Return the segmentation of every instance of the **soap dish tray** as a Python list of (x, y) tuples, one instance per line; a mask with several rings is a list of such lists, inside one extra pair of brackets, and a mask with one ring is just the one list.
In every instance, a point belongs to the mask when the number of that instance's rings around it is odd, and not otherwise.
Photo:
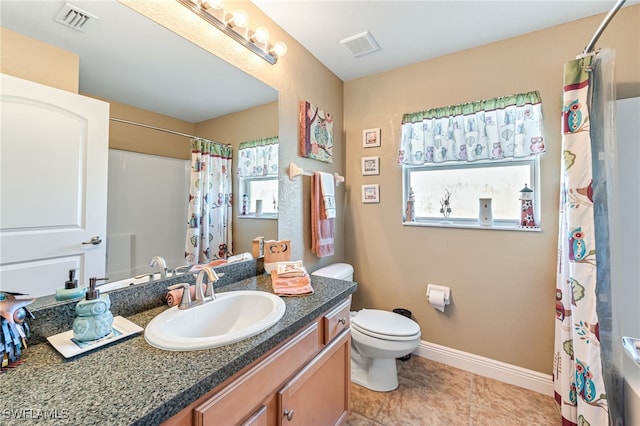
[(74, 339), (72, 330), (67, 331), (47, 338), (51, 345), (66, 358), (70, 358), (95, 349), (143, 331), (143, 328), (137, 325), (121, 316), (115, 316), (113, 323), (113, 329), (110, 334), (102, 338), (87, 342), (80, 342)]

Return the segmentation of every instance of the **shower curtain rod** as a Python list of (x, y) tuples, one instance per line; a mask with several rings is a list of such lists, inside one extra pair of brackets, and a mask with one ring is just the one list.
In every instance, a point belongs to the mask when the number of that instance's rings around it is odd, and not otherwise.
[(582, 54), (587, 55), (593, 51), (596, 43), (599, 38), (607, 26), (614, 16), (626, 1), (627, 0), (618, 0), (616, 4), (612, 8), (606, 16), (596, 31), (592, 38), (586, 46)]
[(201, 137), (183, 133), (171, 130), (145, 124), (132, 121), (126, 120), (110, 117), (109, 120), (122, 123), (127, 124), (138, 126), (154, 130), (172, 134), (185, 137), (192, 138), (201, 139), (224, 145), (226, 145), (220, 142), (212, 141), (209, 139)]

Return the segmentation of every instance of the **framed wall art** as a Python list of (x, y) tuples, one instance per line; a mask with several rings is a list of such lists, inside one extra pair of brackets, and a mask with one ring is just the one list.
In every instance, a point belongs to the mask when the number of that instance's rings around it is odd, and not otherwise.
[(380, 203), (379, 184), (368, 184), (366, 185), (362, 185), (362, 203)]
[(379, 163), (379, 159), (378, 155), (373, 157), (362, 157), (362, 176), (371, 175), (380, 175)]
[(363, 147), (367, 148), (374, 147), (381, 147), (380, 134), (380, 128), (369, 129), (363, 130)]
[(300, 155), (309, 158), (329, 163), (332, 163), (333, 153), (333, 118), (332, 114), (324, 111), (307, 101), (301, 101), (299, 115), (299, 137)]

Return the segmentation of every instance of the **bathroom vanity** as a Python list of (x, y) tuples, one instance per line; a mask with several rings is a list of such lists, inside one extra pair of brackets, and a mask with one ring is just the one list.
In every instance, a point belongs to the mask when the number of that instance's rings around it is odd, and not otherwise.
[(189, 406), (165, 423), (167, 425), (212, 425), (216, 424), (275, 425), (279, 424), (318, 425), (344, 424), (348, 416), (350, 400), (350, 342), (349, 319), (350, 298), (321, 316), (255, 362)]
[[(0, 375), (2, 406), (0, 424), (13, 424), (33, 419), (38, 424), (180, 425), (231, 424), (264, 425), (287, 424), (340, 424), (346, 421), (349, 409), (349, 384), (350, 354), (349, 311), (351, 294), (358, 288), (355, 282), (312, 276), (315, 293), (310, 296), (285, 298), (286, 312), (280, 321), (262, 333), (242, 341), (218, 348), (185, 352), (164, 351), (150, 346), (141, 334), (67, 360), (46, 342), (32, 341), (24, 356), (25, 363)], [(216, 292), (239, 290), (272, 291), (269, 275), (260, 275), (217, 287)], [(142, 327), (168, 307), (157, 306), (134, 313), (113, 305), (114, 315), (122, 315)], [(129, 288), (111, 292), (112, 300), (131, 299)], [(162, 291), (172, 280), (149, 283)]]

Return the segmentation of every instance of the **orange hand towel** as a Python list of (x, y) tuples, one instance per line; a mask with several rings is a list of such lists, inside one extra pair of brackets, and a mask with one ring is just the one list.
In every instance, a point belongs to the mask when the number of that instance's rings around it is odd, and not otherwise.
[(197, 272), (201, 270), (205, 267), (213, 267), (223, 265), (227, 263), (227, 259), (216, 259), (206, 264), (198, 264), (193, 266), (189, 271), (190, 272)]
[(314, 290), (311, 284), (310, 276), (306, 273), (300, 277), (282, 278), (277, 276), (277, 271), (273, 270), (271, 273), (272, 287), (275, 294), (282, 296), (299, 296), (310, 295), (314, 293)]

